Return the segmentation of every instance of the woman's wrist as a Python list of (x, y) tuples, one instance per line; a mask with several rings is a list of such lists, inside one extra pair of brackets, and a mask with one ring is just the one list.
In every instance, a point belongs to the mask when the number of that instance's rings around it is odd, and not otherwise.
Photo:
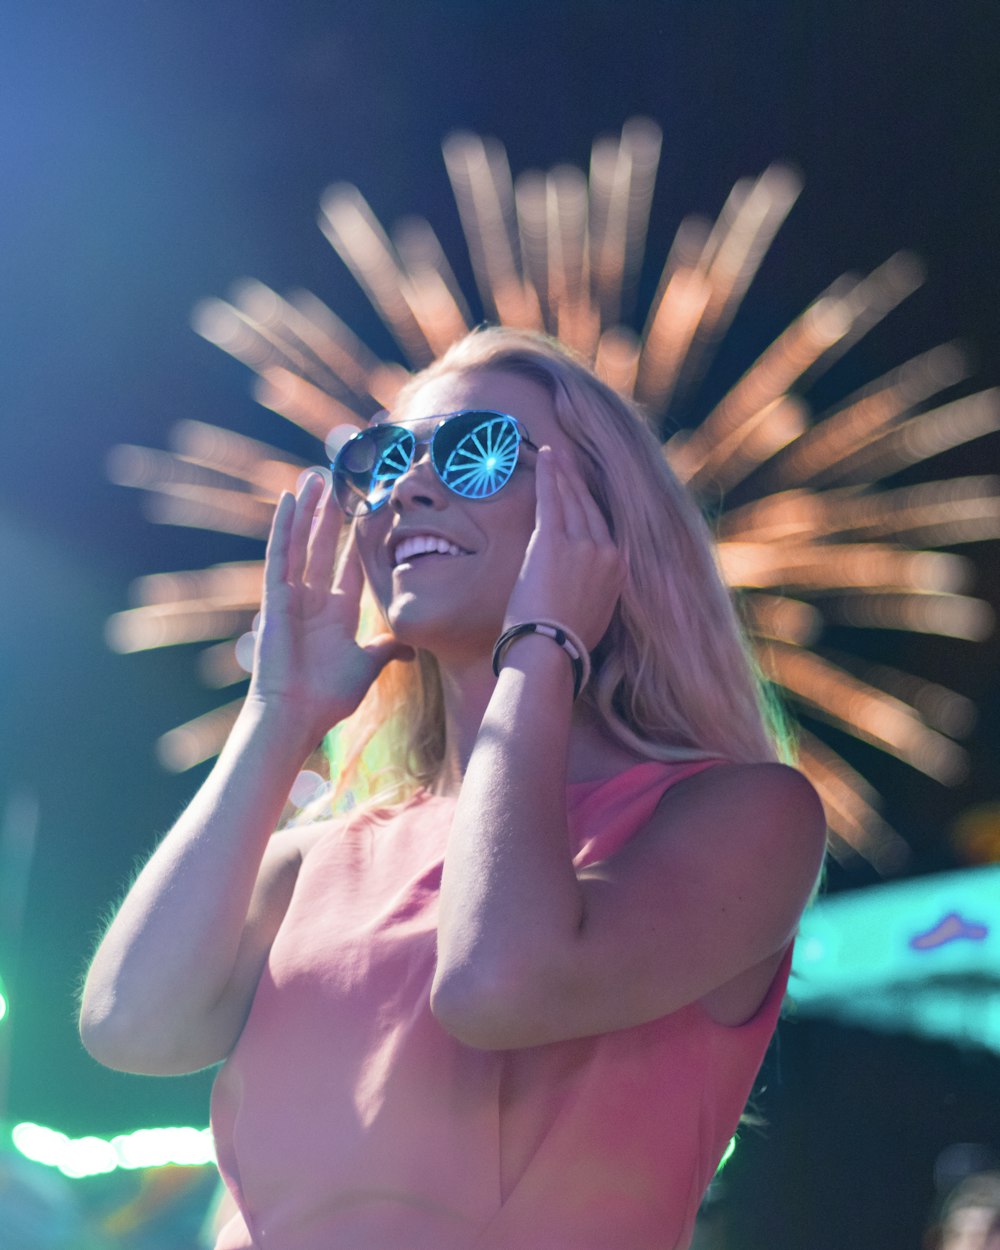
[(573, 680), (573, 699), (577, 698), (589, 680), (591, 668), (589, 655), (580, 638), (567, 627), (558, 622), (546, 619), (540, 619), (517, 623), (506, 628), (495, 643), (492, 659), (493, 672), (498, 678), (501, 670), (507, 660), (507, 654), (511, 648), (529, 639), (548, 639), (551, 645), (561, 650), (570, 667)]
[(273, 696), (265, 697), (251, 690), (239, 713), (237, 724), (250, 734), (268, 739), (272, 750), (280, 757), (294, 758), (299, 765), (315, 750), (330, 726), (319, 728), (297, 700)]
[(521, 635), (505, 649), (497, 673), (499, 681), (506, 672), (517, 673), (529, 681), (533, 692), (553, 696), (566, 696), (567, 706), (571, 707), (575, 695), (576, 673), (568, 654), (545, 635), (535, 633)]

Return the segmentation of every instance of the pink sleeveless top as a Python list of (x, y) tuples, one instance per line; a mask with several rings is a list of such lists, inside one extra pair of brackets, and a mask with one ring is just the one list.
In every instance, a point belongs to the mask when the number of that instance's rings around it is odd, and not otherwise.
[[(697, 1002), (656, 1021), (610, 1033), (514, 1051), (482, 1051), (465, 1046), (445, 1032), (430, 1013), (439, 883), (454, 801), (422, 792), (391, 812), (348, 819), (317, 841), (304, 860), (286, 918), (277, 934), (242, 1035), (214, 1083), (212, 1114), (219, 1166), (240, 1210), (220, 1234), (216, 1250), (679, 1250), (687, 1246), (701, 1197), (736, 1126), (777, 1020), (788, 974), (789, 951), (758, 1014), (739, 1028), (717, 1025)], [(666, 788), (710, 764), (672, 765), (646, 761), (609, 780), (570, 786), (568, 808), (578, 867), (606, 859), (647, 823)]]

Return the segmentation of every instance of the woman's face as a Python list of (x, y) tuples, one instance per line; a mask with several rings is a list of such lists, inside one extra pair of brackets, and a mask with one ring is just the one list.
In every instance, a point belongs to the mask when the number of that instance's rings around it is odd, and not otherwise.
[[(516, 581), (535, 522), (534, 452), (522, 445), (517, 466), (509, 482), (496, 494), (483, 500), (468, 500), (444, 486), (430, 463), (426, 446), (419, 446), (412, 467), (398, 479), (387, 503), (374, 513), (355, 521), (356, 540), (369, 584), (393, 632), (402, 641), (427, 649), (439, 658), (469, 659), (488, 654), (501, 630), (507, 603)], [(425, 384), (387, 419), (406, 419), (419, 440), (429, 437), (436, 416), (468, 409), (485, 409), (510, 414), (519, 420), (536, 446), (570, 447), (570, 440), (560, 431), (547, 390), (529, 379), (497, 370), (446, 374)], [(397, 554), (404, 539), (422, 536), (443, 539), (452, 545), (452, 553)], [(418, 422), (428, 417), (426, 428)]]

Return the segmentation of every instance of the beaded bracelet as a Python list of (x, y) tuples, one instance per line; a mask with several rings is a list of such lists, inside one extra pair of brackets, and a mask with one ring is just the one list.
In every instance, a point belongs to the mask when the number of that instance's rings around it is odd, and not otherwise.
[(589, 679), (591, 668), (589, 654), (577, 636), (564, 626), (552, 621), (536, 621), (513, 625), (502, 633), (494, 646), (492, 660), (494, 675), (499, 676), (502, 662), (507, 649), (516, 639), (536, 633), (551, 639), (565, 651), (573, 667), (574, 686), (573, 697), (577, 698)]

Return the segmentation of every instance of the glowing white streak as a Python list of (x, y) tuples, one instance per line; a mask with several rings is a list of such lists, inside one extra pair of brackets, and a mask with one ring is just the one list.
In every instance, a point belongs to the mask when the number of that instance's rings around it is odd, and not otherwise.
[(228, 637), (246, 628), (257, 609), (255, 604), (240, 609), (218, 604), (209, 599), (196, 601), (154, 605), (128, 609), (109, 618), (106, 629), (106, 638), (112, 649), (121, 653), (129, 653), (166, 646)]
[[(255, 319), (241, 308), (221, 300), (203, 300), (192, 312), (192, 324), (197, 333), (221, 348), (257, 373), (276, 366), (284, 367), (312, 381), (320, 387), (329, 387), (333, 376), (311, 353), (302, 349), (273, 327)], [(245, 283), (238, 286), (234, 294), (237, 299), (247, 291)]]
[(710, 349), (727, 331), (778, 230), (789, 213), (802, 189), (802, 182), (796, 173), (783, 165), (772, 165), (756, 180), (741, 180), (736, 184), (703, 248), (697, 267), (705, 276), (712, 292), (684, 363), (684, 384), (704, 374), (710, 359)]
[(471, 324), (471, 315), (436, 236), (428, 223), (421, 218), (409, 218), (394, 230), (394, 240), (399, 254), (410, 276), (413, 311), (435, 355), (439, 356), (454, 342), (468, 332)]
[(273, 507), (258, 507), (245, 502), (248, 497), (238, 498), (230, 492), (211, 491), (204, 487), (196, 488), (172, 486), (157, 488), (163, 492), (145, 500), (144, 512), (147, 518), (154, 523), (212, 530), (244, 537), (265, 539), (269, 531)]
[(504, 324), (526, 328), (542, 328), (541, 313), (534, 290), (523, 281), (515, 248), (517, 235), (514, 190), (506, 155), (501, 145), (494, 140), (488, 142), (468, 133), (457, 133), (446, 139), (443, 148), (447, 171), (452, 184), (476, 279), (485, 307)]
[(694, 488), (706, 487), (704, 466), (713, 446), (722, 438), (729, 436), (790, 388), (804, 372), (850, 329), (849, 311), (842, 302), (824, 298), (815, 302), (779, 336), (684, 444), (675, 471)]
[(833, 412), (827, 414), (776, 459), (773, 469), (763, 480), (768, 488), (837, 478), (840, 465), (847, 457), (876, 438), (887, 428), (902, 419), (913, 406), (925, 401), (940, 391), (961, 381), (968, 373), (965, 356), (951, 344), (933, 349), (897, 368), (849, 398)]
[(628, 238), (628, 197), (631, 172), (631, 153), (619, 139), (600, 138), (592, 145), (589, 187), (590, 198), (589, 214), (592, 225), (591, 260), (596, 295), (600, 307), (602, 324), (613, 324), (620, 317)]
[(239, 699), (207, 713), (169, 731), (160, 737), (157, 743), (157, 754), (160, 761), (167, 769), (176, 772), (184, 771), (218, 754), (226, 740), (234, 724), (243, 700)]
[(236, 657), (235, 644), (231, 638), (225, 641), (208, 647), (201, 651), (197, 658), (197, 668), (202, 682), (210, 688), (219, 689), (247, 680), (249, 675), (246, 669), (241, 666)]
[[(309, 291), (299, 290), (290, 294), (289, 303), (308, 320), (316, 325), (329, 345), (327, 351), (331, 366), (357, 394), (368, 394), (378, 408), (390, 408), (396, 392), (409, 374), (404, 367), (393, 362), (383, 362), (320, 300)], [(386, 391), (386, 378), (395, 378), (394, 385)]]
[(775, 586), (808, 590), (858, 588), (920, 590), (954, 593), (962, 590), (970, 577), (971, 565), (962, 557), (948, 553), (914, 552), (879, 544), (817, 544), (801, 545), (722, 541), (716, 549), (725, 579), (730, 586), (762, 589)]
[(227, 607), (248, 607), (259, 604), (263, 585), (263, 560), (219, 564), (202, 569), (147, 575), (134, 581), (130, 589), (130, 601), (137, 605), (172, 604), (210, 599)]
[(386, 325), (396, 338), (409, 360), (421, 366), (433, 360), (433, 353), (414, 313), (411, 283), (401, 264), (396, 251), (371, 208), (356, 187), (342, 183), (329, 187), (321, 199), (320, 228), (364, 290)]
[(550, 333), (555, 326), (548, 284), (548, 246), (547, 181), (546, 176), (536, 171), (530, 171), (518, 177), (515, 186), (515, 202), (521, 255), (525, 269), (526, 282), (536, 293), (545, 328)]
[(870, 742), (938, 780), (955, 783), (965, 775), (967, 767), (966, 753), (948, 738), (925, 725), (914, 710), (900, 700), (875, 689), (815, 654), (773, 641), (760, 649), (765, 672), (814, 712), (857, 737)]
[(831, 827), (855, 853), (869, 862), (881, 873), (893, 873), (905, 866), (910, 854), (907, 844), (885, 821), (878, 810), (881, 800), (869, 783), (840, 757), (807, 731), (801, 730), (799, 734), (799, 765), (817, 788), (823, 801)]
[(346, 423), (361, 428), (365, 423), (356, 409), (346, 406), (325, 390), (284, 367), (275, 367), (262, 369), (254, 387), (254, 398), (262, 405), (286, 418), (321, 441), (332, 427)]
[(867, 483), (911, 465), (930, 458), (944, 451), (1000, 429), (1000, 387), (974, 394), (910, 419), (890, 430), (850, 459), (838, 472), (838, 480), (850, 483)]
[(635, 333), (623, 327), (614, 327), (604, 331), (600, 337), (594, 363), (595, 373), (619, 394), (630, 396), (635, 388), (639, 357), (639, 343)]

